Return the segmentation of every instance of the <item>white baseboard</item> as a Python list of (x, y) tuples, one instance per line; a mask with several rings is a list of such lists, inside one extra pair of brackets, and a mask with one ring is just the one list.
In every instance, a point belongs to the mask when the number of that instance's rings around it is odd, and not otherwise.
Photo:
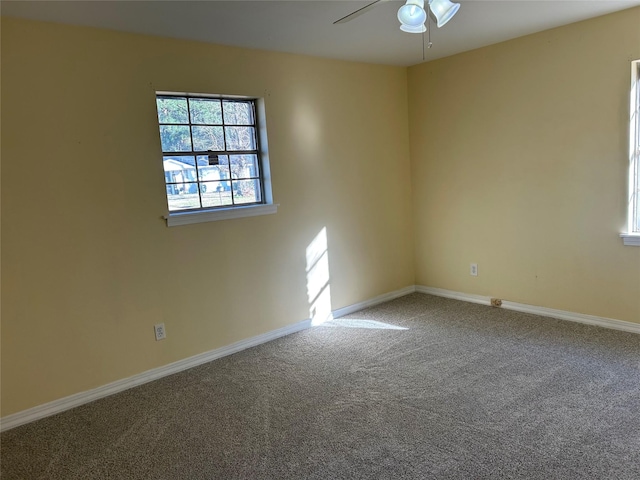
[(486, 297), (478, 295), (464, 293), (431, 287), (416, 285), (416, 291), (420, 293), (424, 293), (458, 300), (486, 305), (490, 305), (490, 297)]
[[(311, 327), (311, 320), (307, 319), (292, 325), (284, 327), (207, 352), (200, 354), (117, 381), (108, 384), (88, 391), (82, 392), (41, 405), (4, 417), (0, 419), (0, 432), (28, 423), (32, 422), (123, 391), (194, 367), (223, 357)], [(414, 285), (376, 297), (369, 300), (332, 311), (335, 318), (415, 292)]]
[[(307, 319), (294, 324), (219, 348), (160, 367), (83, 392), (78, 393), (4, 417), (0, 419), (0, 432), (59, 413), (129, 389), (203, 364), (276, 339), (311, 327), (311, 320)], [(411, 286), (392, 292), (346, 307), (337, 309), (332, 312), (335, 318), (415, 292), (415, 286)]]
[(270, 341), (289, 334), (304, 330), (311, 326), (311, 320), (307, 319), (303, 321), (284, 327), (216, 349), (181, 360), (123, 379), (83, 392), (72, 395), (10, 415), (3, 417), (0, 421), (0, 431), (5, 431), (18, 426), (56, 414), (70, 409), (126, 390), (188, 369), (241, 351)]
[(398, 290), (374, 297), (374, 298), (358, 303), (338, 309), (332, 311), (333, 318), (339, 318), (341, 317), (369, 307), (377, 305), (415, 292), (417, 288), (413, 285), (406, 287)]
[[(311, 319), (303, 321), (284, 327), (207, 352), (197, 355), (120, 380), (108, 384), (88, 391), (75, 394), (7, 416), (0, 419), (0, 431), (5, 431), (70, 409), (188, 369), (241, 351), (311, 327)], [(430, 287), (413, 285), (355, 304), (337, 309), (332, 312), (334, 318), (338, 318), (360, 310), (416, 292), (423, 293), (475, 303), (490, 305), (490, 297), (470, 294)], [(636, 333), (640, 334), (640, 324), (618, 320), (535, 306), (506, 301), (502, 301), (502, 308), (539, 315)]]
[[(564, 320), (635, 333), (640, 334), (640, 323), (631, 322), (608, 318), (542, 307), (512, 302), (503, 300), (501, 308)], [(490, 305), (491, 297), (469, 294), (431, 287), (421, 286), (416, 286), (416, 291), (418, 292), (475, 303)]]

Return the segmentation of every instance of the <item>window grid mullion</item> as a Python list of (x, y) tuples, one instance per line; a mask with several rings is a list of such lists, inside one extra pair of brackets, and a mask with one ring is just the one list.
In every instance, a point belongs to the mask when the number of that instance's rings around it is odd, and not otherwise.
[[(196, 186), (200, 207), (200, 208), (204, 208), (203, 205), (201, 190), (200, 179), (197, 155), (194, 154), (194, 161), (196, 172)], [(187, 109), (189, 125), (190, 141), (191, 141), (192, 151), (194, 146), (193, 131), (193, 126), (191, 112), (191, 99), (187, 96)]]
[(259, 150), (215, 150), (197, 151), (191, 150), (193, 151), (163, 151), (163, 156), (182, 156), (201, 155), (205, 155), (214, 153), (220, 155), (258, 155)]
[[(235, 205), (234, 184), (232, 170), (231, 160), (231, 156), (228, 154), (229, 176), (230, 188), (232, 205)], [(223, 131), (224, 146), (226, 150), (228, 146), (227, 143), (227, 138), (225, 124), (225, 101), (221, 100), (222, 123)]]

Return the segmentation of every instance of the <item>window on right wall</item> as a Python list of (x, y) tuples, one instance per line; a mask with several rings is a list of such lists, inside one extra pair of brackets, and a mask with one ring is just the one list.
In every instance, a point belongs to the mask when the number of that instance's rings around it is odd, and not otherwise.
[(633, 245), (640, 246), (640, 60), (636, 60), (631, 63), (632, 75), (630, 101), (630, 117), (629, 128), (630, 132), (629, 155), (629, 182), (628, 225), (627, 233), (622, 235), (625, 245)]

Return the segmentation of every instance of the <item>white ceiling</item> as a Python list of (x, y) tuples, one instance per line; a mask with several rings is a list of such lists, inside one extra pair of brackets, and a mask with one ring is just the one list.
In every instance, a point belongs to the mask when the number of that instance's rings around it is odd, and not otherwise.
[[(407, 66), (423, 62), (423, 35), (400, 32), (396, 14), (403, 1), (393, 0), (381, 2), (373, 9), (347, 23), (334, 25), (334, 21), (372, 1), (333, 0), (327, 1), (305, 0), (273, 1), (268, 0), (248, 1), (242, 0), (220, 1), (53, 1), (1, 0), (0, 13), (4, 15), (83, 25), (237, 46), (383, 64)], [(496, 1), (462, 0), (459, 12), (448, 24), (439, 29), (434, 26), (431, 36), (433, 47), (425, 51), (427, 61), (503, 41), (509, 39), (640, 5), (640, 0), (500, 0)]]

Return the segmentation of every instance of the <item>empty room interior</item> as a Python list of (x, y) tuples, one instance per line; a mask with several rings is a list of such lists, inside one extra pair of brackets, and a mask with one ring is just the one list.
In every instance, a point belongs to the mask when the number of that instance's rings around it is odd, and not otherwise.
[[(408, 1), (412, 12), (426, 13), (426, 32), (399, 28), (401, 1), (382, 1), (342, 23), (332, 23), (372, 2), (1, 2), (1, 473), (6, 479), (169, 478), (559, 478), (640, 479), (640, 2), (463, 2), (446, 26), (435, 2)], [(547, 20), (557, 8), (567, 21), (530, 26), (514, 19)], [(225, 132), (219, 147), (212, 148), (196, 133)], [(222, 114), (204, 113), (198, 126), (199, 105), (214, 105)]]

